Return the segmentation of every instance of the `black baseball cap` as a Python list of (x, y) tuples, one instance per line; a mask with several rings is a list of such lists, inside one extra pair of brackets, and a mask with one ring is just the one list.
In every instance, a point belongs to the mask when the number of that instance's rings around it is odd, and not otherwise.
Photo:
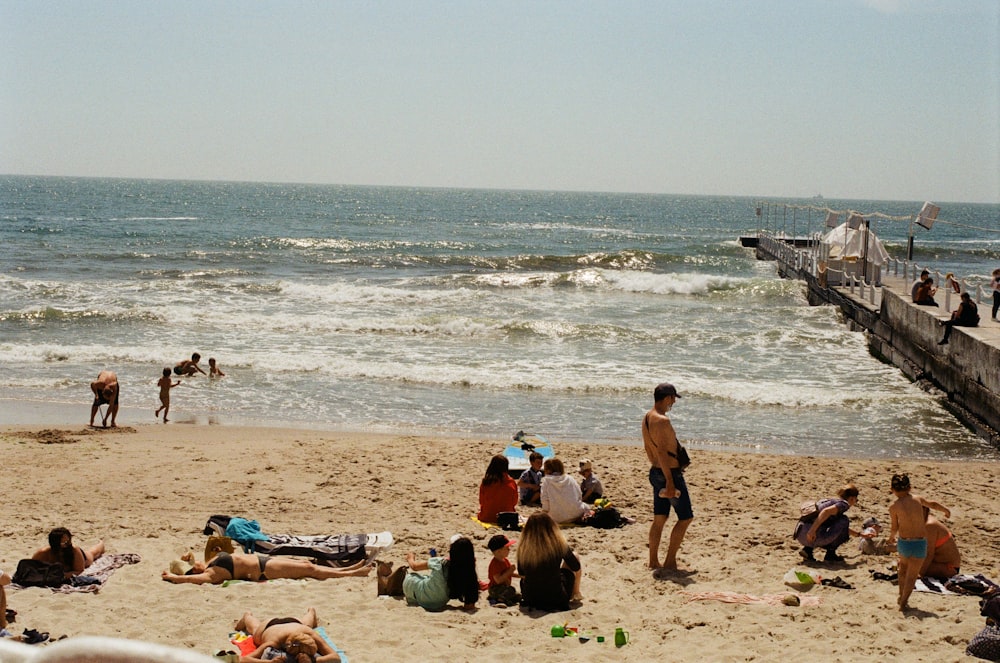
[(656, 386), (654, 390), (654, 401), (659, 401), (666, 397), (671, 396), (678, 398), (681, 398), (673, 384), (665, 382)]

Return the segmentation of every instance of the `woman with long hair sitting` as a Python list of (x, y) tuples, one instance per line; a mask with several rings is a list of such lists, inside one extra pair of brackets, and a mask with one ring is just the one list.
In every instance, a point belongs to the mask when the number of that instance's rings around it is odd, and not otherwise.
[(88, 567), (104, 554), (105, 548), (103, 540), (88, 549), (73, 545), (71, 532), (65, 527), (57, 527), (48, 534), (48, 546), (40, 549), (33, 554), (32, 559), (52, 563), (59, 563), (62, 567), (66, 578), (81, 574)]
[(517, 484), (509, 474), (509, 460), (504, 456), (499, 454), (492, 457), (479, 488), (479, 507), (478, 520), (485, 523), (495, 523), (499, 512), (514, 512), (519, 498)]
[(581, 601), (580, 587), (582, 570), (580, 561), (564, 537), (558, 525), (547, 512), (537, 512), (529, 517), (522, 530), (518, 545), (517, 558), (517, 567), (521, 580), (522, 605), (548, 611), (568, 610), (570, 601)]
[[(480, 586), (476, 569), (475, 550), (470, 539), (456, 535), (452, 540), (447, 558), (431, 557), (424, 561), (417, 561), (413, 552), (407, 553), (407, 564), (392, 571), (391, 563), (379, 562), (377, 571), (378, 595), (405, 596), (408, 605), (418, 605), (429, 611), (439, 611), (444, 609), (450, 599), (460, 599), (464, 609), (473, 609), (479, 597)], [(430, 571), (425, 574), (418, 571)]]

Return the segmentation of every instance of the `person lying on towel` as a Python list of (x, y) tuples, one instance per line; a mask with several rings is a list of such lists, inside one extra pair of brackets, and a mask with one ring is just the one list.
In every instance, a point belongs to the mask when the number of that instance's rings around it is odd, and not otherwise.
[(364, 560), (347, 567), (337, 568), (317, 565), (311, 562), (283, 557), (270, 557), (258, 554), (229, 553), (222, 550), (207, 563), (195, 562), (193, 567), (184, 575), (163, 571), (161, 575), (163, 580), (175, 583), (218, 584), (235, 579), (241, 580), (262, 581), (273, 579), (294, 579), (311, 578), (321, 580), (353, 576), (366, 576), (372, 571), (372, 566)]
[(321, 662), (339, 662), (341, 658), (325, 639), (314, 630), (318, 624), (315, 609), (310, 607), (302, 618), (275, 618), (263, 623), (248, 610), (236, 624), (236, 629), (252, 634), (255, 650), (240, 658), (241, 663), (253, 663), (280, 659), (264, 658), (270, 648), (283, 652), (285, 661), (298, 663)]

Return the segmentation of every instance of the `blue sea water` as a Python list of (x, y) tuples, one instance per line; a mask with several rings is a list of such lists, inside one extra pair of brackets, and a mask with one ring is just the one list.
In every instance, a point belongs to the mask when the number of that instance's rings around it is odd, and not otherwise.
[[(935, 398), (868, 354), (863, 335), (845, 330), (834, 308), (808, 306), (803, 283), (777, 278), (775, 265), (757, 260), (737, 240), (759, 225), (750, 198), (0, 176), (0, 417), (8, 423), (87, 423), (91, 400), (88, 384), (104, 367), (117, 371), (123, 388), (119, 425), (153, 422), (160, 371), (195, 352), (217, 358), (226, 378), (189, 377), (172, 393), (174, 423), (272, 424), (412, 434), (421, 433), (506, 437), (523, 428), (559, 440), (638, 443), (640, 417), (651, 404), (652, 386), (667, 379), (683, 394), (672, 415), (680, 436), (696, 448), (821, 455), (995, 459), (999, 454), (960, 425)], [(917, 232), (915, 260), (983, 283), (1000, 263), (1000, 205), (943, 204), (938, 226)], [(897, 216), (916, 213), (921, 202), (823, 201), (821, 205)], [(876, 230), (896, 257), (905, 253), (909, 224), (882, 220)], [(820, 231), (821, 214), (799, 212), (793, 234)]]

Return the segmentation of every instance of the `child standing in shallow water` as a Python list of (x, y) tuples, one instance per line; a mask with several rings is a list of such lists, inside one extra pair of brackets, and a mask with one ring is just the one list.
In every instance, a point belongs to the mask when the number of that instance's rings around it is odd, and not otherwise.
[(210, 369), (209, 377), (221, 377), (226, 376), (217, 365), (215, 358), (209, 358), (208, 362)]
[(170, 377), (171, 373), (171, 368), (163, 368), (162, 377), (158, 380), (157, 384), (160, 388), (159, 398), (162, 405), (155, 411), (155, 415), (158, 419), (162, 409), (163, 413), (163, 420), (165, 424), (168, 420), (167, 417), (170, 404), (170, 398), (169, 393), (172, 388), (181, 384), (181, 381), (172, 382)]
[(897, 500), (890, 506), (891, 528), (888, 544), (895, 542), (899, 556), (898, 569), (898, 582), (899, 590), (898, 605), (901, 612), (909, 609), (908, 600), (914, 588), (927, 553), (926, 528), (926, 519), (924, 515), (924, 507), (940, 511), (950, 518), (950, 511), (942, 505), (911, 494), (910, 480), (906, 474), (892, 476), (891, 491)]

